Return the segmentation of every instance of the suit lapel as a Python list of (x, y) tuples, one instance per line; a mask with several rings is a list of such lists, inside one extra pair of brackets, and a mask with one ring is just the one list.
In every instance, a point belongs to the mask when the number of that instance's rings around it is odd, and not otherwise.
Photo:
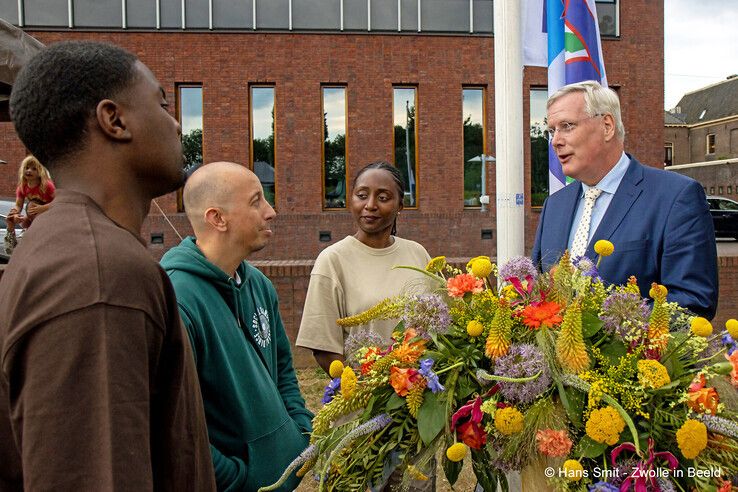
[(630, 156), (628, 156), (631, 160), (629, 167), (609, 205), (607, 210), (596, 231), (587, 249), (587, 256), (591, 258), (595, 256), (593, 246), (596, 241), (602, 239), (610, 239), (638, 197), (643, 192), (642, 187), (643, 173), (642, 166), (637, 160)]

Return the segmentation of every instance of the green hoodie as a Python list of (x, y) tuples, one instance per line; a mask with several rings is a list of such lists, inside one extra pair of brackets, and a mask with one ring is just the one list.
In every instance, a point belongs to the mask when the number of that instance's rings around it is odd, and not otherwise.
[[(260, 487), (276, 482), (285, 468), (308, 444), (312, 415), (305, 407), (292, 365), (292, 355), (279, 312), (276, 292), (271, 282), (258, 270), (244, 261), (237, 269), (240, 284), (206, 259), (194, 242), (194, 238), (189, 237), (165, 254), (161, 261), (175, 288), (180, 313), (192, 344), (202, 392), (213, 461), (218, 489), (226, 491), (255, 491)], [(280, 490), (291, 491), (298, 485), (299, 479), (293, 474)]]

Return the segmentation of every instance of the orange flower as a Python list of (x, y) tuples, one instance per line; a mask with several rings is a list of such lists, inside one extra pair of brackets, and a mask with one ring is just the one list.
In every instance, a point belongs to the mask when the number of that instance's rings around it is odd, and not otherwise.
[(464, 296), (467, 292), (476, 293), (482, 292), (484, 285), (484, 281), (475, 277), (474, 275), (468, 274), (460, 274), (447, 280), (447, 291), (450, 296), (459, 298)]
[(405, 397), (408, 393), (422, 377), (416, 369), (412, 368), (399, 368), (395, 366), (391, 366), (390, 383), (391, 385), (399, 396)]
[(734, 350), (730, 356), (725, 355), (726, 359), (731, 363), (733, 369), (730, 374), (731, 378), (731, 383), (734, 388), (738, 388), (738, 350)]
[(426, 340), (420, 340), (409, 344), (407, 339), (391, 352), (393, 356), (402, 363), (409, 364), (415, 363), (425, 350)]
[(521, 314), (523, 318), (523, 323), (531, 329), (538, 329), (542, 327), (547, 328), (553, 328), (561, 323), (564, 320), (560, 314), (561, 306), (555, 302), (543, 301), (539, 303), (526, 306), (523, 310)]
[(696, 391), (692, 391), (688, 392), (688, 398), (687, 405), (694, 411), (700, 413), (708, 412), (714, 415), (716, 412), (719, 401), (719, 396), (714, 388), (703, 388)]
[(547, 429), (543, 430), (539, 430), (536, 435), (536, 439), (539, 451), (543, 454), (550, 457), (563, 457), (568, 455), (572, 447), (572, 442), (567, 435), (566, 430), (560, 430)]
[(379, 348), (375, 347), (370, 347), (362, 360), (361, 369), (361, 374), (364, 375), (368, 373), (371, 369), (374, 364), (381, 354)]

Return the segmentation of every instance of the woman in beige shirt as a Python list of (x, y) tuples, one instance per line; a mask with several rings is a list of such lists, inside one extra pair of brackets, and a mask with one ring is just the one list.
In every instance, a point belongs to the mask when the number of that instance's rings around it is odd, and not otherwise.
[(337, 319), (361, 313), (386, 298), (410, 292), (428, 292), (429, 286), (422, 274), (406, 269), (392, 269), (400, 264), (424, 268), (430, 258), (423, 245), (396, 236), (396, 221), (403, 207), (404, 185), (399, 169), (386, 162), (376, 162), (366, 166), (355, 176), (348, 204), (357, 226), (356, 233), (341, 240), (322, 251), (316, 260), (311, 276), (296, 345), (312, 350), (317, 363), (327, 372), (332, 360), (344, 360), (344, 338), (359, 330), (370, 330), (388, 342), (398, 320), (374, 320), (366, 325), (345, 329), (336, 326)]

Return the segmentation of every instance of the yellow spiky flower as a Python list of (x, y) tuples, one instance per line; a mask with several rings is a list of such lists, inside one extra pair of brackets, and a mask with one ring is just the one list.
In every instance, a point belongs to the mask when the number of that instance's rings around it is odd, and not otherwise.
[(352, 398), (346, 398), (345, 394), (339, 394), (329, 403), (322, 407), (313, 420), (313, 431), (311, 435), (311, 443), (313, 443), (321, 436), (325, 435), (330, 429), (332, 423), (338, 418), (365, 407), (372, 395), (373, 390), (380, 384), (378, 383), (365, 382), (357, 390)]
[(648, 338), (651, 347), (661, 350), (665, 349), (668, 343), (669, 323), (670, 314), (666, 302), (666, 296), (668, 292), (665, 287), (654, 282), (649, 292), (650, 297), (654, 298), (653, 308), (649, 319)]
[(409, 391), (406, 397), (406, 402), (409, 412), (412, 416), (416, 418), (419, 410), (424, 400), (424, 393), (426, 385), (425, 379), (415, 384)]
[(399, 296), (397, 297), (385, 299), (374, 306), (363, 312), (355, 315), (336, 320), (337, 325), (344, 328), (349, 327), (362, 325), (374, 320), (392, 319), (401, 317), (404, 310), (405, 299)]
[(640, 290), (638, 286), (636, 277), (631, 275), (628, 280), (626, 285), (624, 289), (625, 292), (640, 296)]
[(357, 385), (357, 377), (353, 370), (350, 366), (346, 366), (343, 370), (341, 376), (341, 392), (346, 399), (350, 399), (353, 395)]
[(586, 350), (586, 346), (583, 340), (582, 325), (582, 316), (581, 305), (579, 301), (574, 301), (567, 309), (564, 315), (559, 336), (556, 341), (556, 352), (558, 361), (564, 369), (572, 373), (578, 373), (587, 369), (590, 363), (590, 358)]
[(513, 324), (512, 316), (512, 312), (507, 301), (500, 299), (493, 319), (490, 324), (490, 328), (485, 347), (485, 353), (491, 359), (495, 359), (503, 356), (507, 354), (511, 343), (512, 328)]
[(560, 304), (567, 304), (571, 296), (572, 288), (572, 276), (575, 270), (571, 262), (570, 252), (566, 250), (560, 259), (558, 264), (553, 271), (553, 285), (552, 300)]

